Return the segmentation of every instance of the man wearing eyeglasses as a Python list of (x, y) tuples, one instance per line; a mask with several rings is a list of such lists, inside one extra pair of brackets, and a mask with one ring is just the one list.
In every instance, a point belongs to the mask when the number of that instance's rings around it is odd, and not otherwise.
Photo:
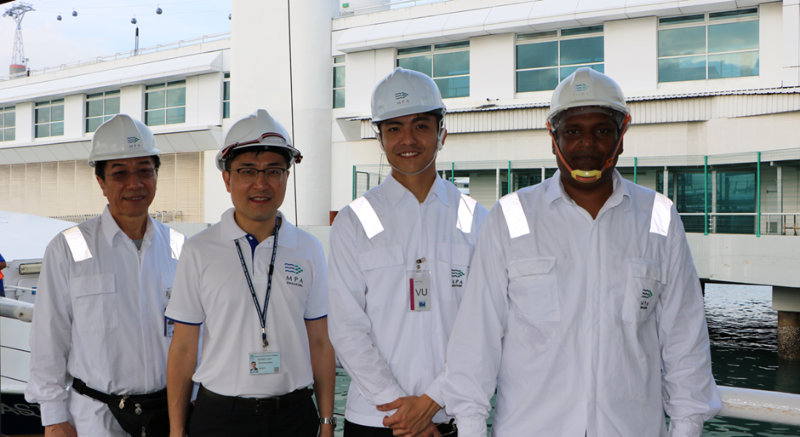
[(165, 436), (169, 433), (166, 409), (166, 357), (172, 332), (164, 316), (184, 236), (148, 216), (148, 209), (155, 196), (160, 160), (152, 132), (142, 123), (124, 114), (118, 114), (99, 127), (93, 136), (89, 164), (94, 167), (96, 179), (109, 203), (102, 214), (64, 231), (53, 239), (47, 248), (39, 281), (35, 315), (31, 331), (31, 361), (30, 378), (26, 388), (26, 400), (40, 403), (45, 436), (123, 436), (145, 432), (150, 436)]
[[(197, 400), (188, 423), (188, 435), (193, 436), (271, 436), (332, 437), (336, 421), (333, 415), (335, 360), (327, 329), (326, 266), (322, 246), (316, 238), (292, 225), (279, 210), (285, 195), (290, 166), (302, 158), (285, 129), (263, 109), (232, 124), (216, 162), (235, 207), (222, 214), (221, 221), (188, 241), (178, 268), (173, 296), (166, 314), (176, 321), (175, 335), (169, 352), (167, 381), (172, 436), (183, 437), (193, 380), (200, 384)], [(202, 357), (195, 371), (201, 323), (203, 327)], [(315, 406), (309, 388), (311, 384), (317, 401)]]

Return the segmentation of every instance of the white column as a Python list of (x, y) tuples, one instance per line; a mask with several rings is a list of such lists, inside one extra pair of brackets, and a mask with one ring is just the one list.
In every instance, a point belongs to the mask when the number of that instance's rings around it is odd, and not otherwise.
[[(331, 49), (331, 21), (337, 6), (335, 1), (303, 0), (285, 0), (253, 1), (237, 0), (233, 2), (231, 41), (231, 120), (235, 121), (259, 108), (267, 109), (292, 135), (296, 147), (302, 152), (304, 159), (294, 170), (289, 180), (286, 196), (281, 211), (294, 223), (304, 225), (325, 225), (329, 224), (330, 196), (331, 104), (332, 82)], [(295, 194), (297, 199), (297, 215), (295, 215)]]
[(796, 86), (800, 85), (800, 0), (783, 0), (783, 41), (784, 51), (783, 70), (783, 86)]

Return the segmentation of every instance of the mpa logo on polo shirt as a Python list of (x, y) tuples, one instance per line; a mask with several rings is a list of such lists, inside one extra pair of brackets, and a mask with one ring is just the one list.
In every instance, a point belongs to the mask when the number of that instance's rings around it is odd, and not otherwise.
[(285, 277), (286, 283), (289, 285), (303, 287), (303, 275), (302, 274), (304, 271), (302, 267), (296, 264), (288, 263), (284, 263)]

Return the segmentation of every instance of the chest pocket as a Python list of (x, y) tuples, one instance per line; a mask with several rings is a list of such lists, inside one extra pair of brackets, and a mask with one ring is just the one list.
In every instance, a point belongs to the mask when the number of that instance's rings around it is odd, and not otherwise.
[(661, 274), (660, 265), (653, 261), (644, 259), (630, 259), (628, 262), (628, 275), (624, 299), (623, 298), (622, 319), (627, 322), (636, 323), (643, 322), (650, 318), (659, 299), (661, 287), (660, 280)]
[(472, 249), (469, 245), (461, 244), (457, 244), (439, 243), (438, 258), (441, 264), (441, 268), (447, 269), (450, 286), (453, 290), (461, 293), (465, 287), (467, 278), (469, 271), (469, 265)]
[(403, 290), (406, 282), (406, 272), (403, 254), (400, 246), (387, 247), (374, 249), (361, 253), (359, 257), (359, 265), (365, 277), (367, 293), (367, 306), (382, 306), (403, 305), (405, 294), (397, 290)]
[(558, 284), (555, 266), (556, 262), (555, 257), (537, 257), (512, 261), (509, 265), (509, 296), (513, 306), (517, 308), (527, 321), (532, 323), (545, 322), (555, 322), (560, 320), (560, 306), (558, 298)]
[(119, 320), (118, 299), (120, 298), (115, 287), (115, 280), (113, 274), (98, 274), (73, 277), (70, 281), (70, 292), (72, 299), (74, 325), (78, 331), (98, 331), (112, 329), (118, 327)]

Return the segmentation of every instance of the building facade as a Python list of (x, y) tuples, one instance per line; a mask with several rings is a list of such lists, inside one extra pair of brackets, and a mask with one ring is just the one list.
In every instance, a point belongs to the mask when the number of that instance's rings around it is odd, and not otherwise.
[(212, 161), (228, 123), (258, 107), (266, 108), (289, 129), (305, 158), (292, 175), (284, 211), (300, 225), (327, 225), (331, 215), (383, 178), (389, 170), (370, 123), (370, 96), (375, 83), (398, 65), (432, 75), (445, 98), (449, 136), (436, 164), (441, 174), (489, 208), (503, 194), (538, 182), (555, 172), (556, 163), (544, 124), (551, 94), (557, 82), (579, 67), (588, 65), (617, 79), (627, 96), (633, 120), (619, 165), (623, 175), (672, 197), (691, 232), (796, 233), (800, 230), (800, 142), (793, 130), (800, 120), (800, 2), (744, 0), (611, 0), (603, 2), (568, 0), (327, 1), (269, 2), (234, 0), (231, 35), (186, 46), (43, 72), (0, 83), (0, 194), (6, 210), (61, 217), (94, 214), (105, 204), (86, 163), (93, 129), (113, 113), (126, 112), (150, 124), (165, 158), (154, 208), (167, 220), (213, 223), (231, 203)]

